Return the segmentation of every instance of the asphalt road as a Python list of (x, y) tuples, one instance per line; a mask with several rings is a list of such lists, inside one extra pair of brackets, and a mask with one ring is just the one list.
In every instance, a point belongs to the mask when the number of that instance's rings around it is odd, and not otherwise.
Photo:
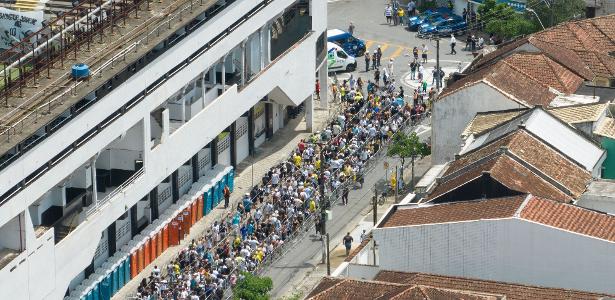
[[(428, 62), (426, 66), (428, 83), (432, 83), (430, 75), (436, 64), (436, 40), (416, 38), (416, 32), (410, 32), (404, 25), (392, 26), (387, 24), (384, 15), (384, 9), (388, 1), (380, 0), (328, 0), (328, 28), (346, 31), (351, 21), (355, 26), (354, 35), (358, 38), (365, 40), (368, 50), (372, 53), (380, 45), (383, 51), (382, 66), (386, 65), (390, 58), (394, 59), (394, 76), (397, 82), (401, 82), (406, 87), (412, 87), (413, 84), (406, 79), (409, 69), (412, 48), (416, 46), (420, 48), (422, 44), (426, 44), (429, 49)], [(465, 36), (457, 37), (456, 55), (450, 55), (450, 38), (443, 38), (440, 42), (440, 65), (447, 75), (458, 69), (461, 62), (462, 68), (474, 58), (470, 52), (461, 50), (464, 44)], [(352, 73), (355, 78), (359, 77), (373, 79), (373, 72), (365, 73), (365, 65), (363, 57), (358, 57), (358, 70)], [(345, 79), (349, 77), (350, 73), (337, 73), (338, 79)]]

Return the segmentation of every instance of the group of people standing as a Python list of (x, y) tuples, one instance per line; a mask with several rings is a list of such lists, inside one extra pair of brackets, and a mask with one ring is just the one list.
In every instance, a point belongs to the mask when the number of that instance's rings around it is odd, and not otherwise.
[[(324, 234), (321, 208), (329, 208), (340, 195), (343, 205), (348, 205), (350, 189), (362, 187), (369, 160), (391, 136), (411, 120), (418, 120), (424, 110), (403, 102), (403, 88), (396, 89), (392, 81), (382, 84), (369, 81), (365, 84), (360, 79), (343, 82), (338, 89), (345, 91), (340, 98), (341, 112), (334, 117), (322, 131), (313, 134), (301, 141), (287, 159), (271, 168), (263, 177), (261, 183), (255, 187), (236, 204), (228, 203), (229, 191), (225, 189), (225, 204), (229, 209), (220, 220), (215, 221), (205, 234), (193, 240), (164, 268), (155, 267), (149, 278), (143, 280), (138, 288), (138, 299), (222, 299), (227, 288), (233, 287), (242, 277), (241, 272), (257, 272), (261, 266), (279, 253), (287, 241), (314, 224), (318, 234)], [(350, 250), (352, 239), (345, 238), (342, 243)]]

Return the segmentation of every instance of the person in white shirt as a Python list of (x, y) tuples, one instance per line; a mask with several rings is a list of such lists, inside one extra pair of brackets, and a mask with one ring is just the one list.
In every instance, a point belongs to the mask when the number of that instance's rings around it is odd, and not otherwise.
[(451, 45), (451, 53), (449, 54), (454, 55), (458, 54), (457, 53), (455, 49), (456, 43), (456, 39), (454, 35), (455, 34), (451, 34), (450, 47)]

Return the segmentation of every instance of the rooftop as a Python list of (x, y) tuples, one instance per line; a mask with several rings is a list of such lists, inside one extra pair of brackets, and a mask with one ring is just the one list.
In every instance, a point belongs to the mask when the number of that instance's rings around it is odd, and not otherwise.
[[(573, 124), (598, 121), (607, 108), (608, 103), (593, 103), (589, 104), (584, 104), (559, 107), (554, 107), (546, 108), (549, 112), (559, 119), (569, 124)], [(478, 112), (474, 118), (467, 126), (461, 136), (468, 136), (472, 134), (478, 135), (514, 118), (528, 110), (527, 108), (500, 111)]]
[(481, 68), (517, 51), (520, 51), (520, 47), (527, 44), (534, 46), (537, 51), (541, 52), (584, 79), (590, 81), (597, 77), (615, 77), (615, 58), (612, 53), (615, 49), (615, 14), (590, 19), (576, 20), (565, 22), (537, 33), (516, 40), (501, 46), (496, 50), (479, 58), (470, 69), (475, 70)]
[(491, 199), (484, 199), (437, 204), (401, 205), (395, 206), (378, 228), (415, 226), (444, 223), (456, 223), (466, 221), (474, 221), (498, 219), (508, 219), (512, 218), (532, 222), (565, 231), (611, 242), (615, 242), (615, 216), (581, 207), (527, 194), (529, 195)]
[(596, 180), (591, 182), (588, 187), (586, 193), (583, 195), (591, 195), (602, 196), (611, 198), (615, 199), (615, 180), (602, 179), (600, 180)]
[(352, 300), (397, 299), (427, 300), (431, 299), (464, 300), (492, 300), (503, 299), (502, 295), (495, 295), (472, 291), (449, 289), (423, 285), (396, 283), (381, 281), (360, 280), (330, 277), (325, 277), (321, 281), (308, 296), (307, 299), (329, 299), (333, 300), (344, 299)]
[[(533, 286), (502, 282), (440, 275), (421, 273), (410, 273), (390, 271), (380, 271), (374, 279), (378, 281), (402, 284), (415, 285), (422, 285), (429, 286), (441, 289), (449, 289), (469, 292), (484, 293), (488, 293), (501, 296), (495, 299), (518, 300), (532, 300), (536, 299), (547, 300), (594, 300), (603, 299), (606, 297), (614, 297), (610, 295), (571, 290)], [(448, 299), (446, 298), (430, 298), (433, 299)]]
[(600, 136), (607, 137), (613, 139), (615, 139), (615, 119), (611, 117), (606, 117), (600, 122), (594, 131), (594, 134)]
[(575, 198), (581, 195), (585, 191), (587, 184), (592, 180), (592, 175), (581, 166), (574, 162), (530, 132), (521, 127), (478, 148), (464, 154), (450, 163), (443, 177), (450, 176), (505, 147), (509, 152), (533, 167), (533, 172), (540, 175), (554, 180), (565, 187)]
[[(485, 192), (484, 197), (503, 196), (511, 192), (524, 193), (530, 193), (565, 202), (571, 202), (574, 197), (568, 194), (564, 187), (554, 182), (545, 176), (535, 168), (515, 155), (508, 151), (499, 151), (461, 168), (457, 171), (443, 177), (426, 199), (428, 201), (433, 201), (446, 196), (456, 194), (467, 194), (466, 197), (475, 197), (462, 191), (462, 187), (471, 185), (475, 187), (479, 186), (482, 191), (475, 191), (476, 193)], [(502, 190), (501, 185), (510, 191)], [(457, 195), (452, 198), (461, 197)]]

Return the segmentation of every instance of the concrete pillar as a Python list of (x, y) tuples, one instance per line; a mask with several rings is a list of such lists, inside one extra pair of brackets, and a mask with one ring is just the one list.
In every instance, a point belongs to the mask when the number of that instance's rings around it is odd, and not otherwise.
[(158, 218), (160, 214), (159, 209), (158, 202), (159, 204), (158, 197), (158, 186), (155, 186), (149, 193), (150, 206), (151, 210), (152, 221)]
[(259, 29), (259, 52), (260, 66), (260, 70), (263, 70), (265, 66), (265, 61), (264, 56), (265, 50), (265, 35), (269, 33), (266, 30), (266, 25)]
[(309, 132), (313, 132), (313, 118), (314, 112), (312, 95), (309, 95), (304, 102), (305, 104), (305, 110), (306, 130)]
[(214, 85), (214, 87), (217, 83), (216, 65), (212, 66), (210, 70), (209, 69), (210, 74), (209, 79), (210, 77), (210, 83)]
[(194, 183), (198, 182), (200, 176), (199, 171), (199, 164), (198, 151), (191, 159), (192, 174), (193, 182)]
[(226, 73), (226, 60), (227, 56), (225, 55), (221, 61), (222, 65), (221, 73), (221, 77), (222, 91), (225, 92), (226, 90), (225, 82), (226, 80), (225, 71)]
[(179, 200), (180, 195), (179, 194), (179, 189), (180, 189), (179, 185), (179, 181), (178, 170), (175, 170), (171, 175), (172, 196), (172, 202), (175, 203)]
[(272, 25), (268, 24), (264, 26), (264, 31), (265, 35), (263, 39), (264, 40), (263, 51), (263, 57), (264, 65), (268, 65), (270, 62), (270, 36), (271, 38), (270, 30), (271, 26)]
[(96, 164), (97, 154), (91, 161), (90, 168), (92, 184), (92, 202), (93, 204), (97, 202), (97, 191), (96, 168)]
[(237, 166), (237, 151), (236, 130), (236, 121), (234, 121), (230, 126), (229, 131), (230, 135), (230, 139), (231, 165), (234, 168), (238, 167)]
[(247, 75), (246, 74), (248, 69), (246, 66), (246, 61), (247, 63), (246, 56), (246, 40), (242, 41), (240, 45), (241, 65), (240, 76), (241, 74), (241, 86), (245, 85), (247, 79)]
[(328, 71), (327, 63), (323, 63), (321, 67), (318, 72), (320, 85), (320, 93), (319, 97), (320, 97), (321, 108), (328, 108), (328, 75), (327, 71)]
[(254, 138), (255, 133), (254, 114), (254, 107), (251, 107), (248, 112), (248, 128), (249, 148), (249, 153), (250, 155), (254, 155), (255, 141), (255, 136)]

